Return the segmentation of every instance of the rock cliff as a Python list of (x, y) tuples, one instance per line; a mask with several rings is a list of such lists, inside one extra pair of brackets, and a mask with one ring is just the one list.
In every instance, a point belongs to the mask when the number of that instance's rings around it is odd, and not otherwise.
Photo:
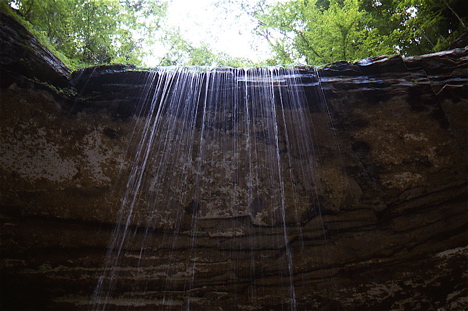
[[(302, 110), (313, 123), (316, 160), (314, 179), (317, 189), (317, 208), (313, 215), (307, 214), (297, 222), (258, 224), (248, 217), (202, 218), (195, 211), (199, 203), (189, 203), (179, 217), (181, 225), (179, 229), (157, 225), (147, 228), (136, 222), (130, 227), (134, 238), (124, 246), (119, 272), (126, 277), (118, 282), (108, 302), (109, 310), (181, 310), (275, 310), (291, 308), (291, 285), (293, 283), (297, 310), (461, 310), (467, 308), (466, 267), (466, 213), (468, 66), (468, 48), (415, 57), (378, 57), (354, 63), (336, 63), (316, 71), (309, 67), (298, 70), (309, 104)], [(2, 13), (0, 63), (0, 166), (1, 310), (88, 310), (93, 292), (105, 266), (104, 260), (118, 217), (121, 195), (132, 166), (134, 128), (146, 113), (138, 110), (148, 73), (123, 66), (106, 66), (86, 69), (72, 73), (18, 24)], [(257, 200), (257, 208), (269, 208), (263, 201)], [(197, 222), (196, 240), (192, 229), (194, 218)], [(187, 291), (187, 276), (194, 276)]]

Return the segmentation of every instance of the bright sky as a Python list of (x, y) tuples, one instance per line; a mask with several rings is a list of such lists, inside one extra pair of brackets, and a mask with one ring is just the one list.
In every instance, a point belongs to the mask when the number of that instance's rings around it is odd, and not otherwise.
[[(218, 8), (213, 5), (218, 0), (172, 0), (169, 5), (167, 18), (169, 26), (179, 28), (183, 37), (197, 46), (202, 42), (207, 43), (216, 52), (224, 52), (235, 57), (244, 57), (252, 60), (256, 62), (267, 59), (270, 55), (270, 51), (268, 43), (263, 39), (251, 34), (255, 24), (241, 11), (225, 13), (222, 8)], [(155, 60), (149, 58), (147, 62), (149, 66), (156, 66)], [(272, 0), (269, 2), (277, 2), (282, 0)], [(253, 4), (258, 1), (251, 0)]]

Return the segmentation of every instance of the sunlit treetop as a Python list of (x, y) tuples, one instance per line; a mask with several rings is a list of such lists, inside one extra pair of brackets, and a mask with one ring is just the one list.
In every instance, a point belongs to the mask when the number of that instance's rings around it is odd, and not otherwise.
[(43, 34), (54, 47), (68, 58), (72, 65), (77, 66), (119, 62), (139, 64), (144, 51), (142, 50), (144, 38), (150, 38), (152, 32), (160, 28), (161, 21), (165, 14), (167, 7), (167, 3), (157, 0), (126, 0), (122, 1), (116, 0), (16, 0), (10, 2), (10, 6), (17, 9), (17, 13), (32, 25), (34, 29)]
[[(47, 44), (64, 57), (68, 65), (74, 67), (113, 63), (160, 66), (169, 65), (204, 65), (237, 66), (303, 64), (320, 65), (341, 60), (350, 61), (385, 54), (418, 55), (442, 50), (467, 43), (460, 39), (468, 32), (467, 8), (465, 0), (391, 0), (385, 1), (367, 0), (199, 0), (196, 6), (181, 6), (182, 1), (146, 0), (3, 0), (2, 5), (4, 10), (7, 2), (14, 9), (16, 17), (23, 20)], [(185, 15), (174, 18), (174, 12), (184, 11)], [(205, 16), (198, 14), (203, 6)]]
[(444, 0), (440, 1), (428, 0), (395, 0), (391, 1), (361, 0), (293, 0), (266, 7), (251, 14), (258, 20), (257, 32), (269, 41), (276, 54), (272, 62), (287, 63), (301, 59), (308, 64), (317, 65), (341, 60), (352, 61), (383, 54), (416, 55), (438, 51), (449, 48), (454, 41), (467, 31), (467, 8), (465, 0)]

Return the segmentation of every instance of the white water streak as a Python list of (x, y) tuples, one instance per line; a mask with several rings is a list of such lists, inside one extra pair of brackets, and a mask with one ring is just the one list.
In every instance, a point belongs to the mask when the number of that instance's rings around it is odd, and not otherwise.
[[(119, 213), (106, 256), (104, 270), (95, 289), (92, 303), (94, 310), (105, 310), (125, 281), (147, 277), (144, 261), (154, 257), (161, 245), (171, 245), (170, 258), (179, 245), (181, 233), (190, 236), (190, 242), (186, 262), (168, 262), (158, 275), (164, 294), (162, 301), (170, 301), (175, 280), (182, 278), (187, 311), (190, 307), (191, 292), (197, 285), (197, 262), (199, 222), (211, 218), (248, 217), (253, 225), (282, 227), (283, 235), (271, 248), (283, 249), (286, 267), (278, 267), (289, 276), (289, 308), (296, 311), (296, 296), (294, 288), (293, 253), (289, 245), (291, 226), (299, 228), (305, 214), (315, 212), (311, 208), (316, 202), (317, 195), (314, 178), (314, 151), (307, 105), (302, 89), (297, 84), (297, 72), (276, 68), (206, 70), (182, 68), (163, 68), (149, 74), (134, 131), (133, 167), (128, 180)], [(255, 236), (243, 247), (252, 251), (250, 270), (254, 285), (257, 272), (254, 251), (257, 241)], [(130, 275), (117, 268), (129, 265), (137, 257), (136, 270)], [(153, 237), (155, 230), (164, 231), (162, 240), (155, 246)], [(147, 281), (144, 291), (154, 291), (151, 282)], [(131, 249), (136, 249), (138, 255), (124, 256)], [(262, 293), (251, 292), (251, 300)], [(219, 232), (218, 236), (229, 236)]]

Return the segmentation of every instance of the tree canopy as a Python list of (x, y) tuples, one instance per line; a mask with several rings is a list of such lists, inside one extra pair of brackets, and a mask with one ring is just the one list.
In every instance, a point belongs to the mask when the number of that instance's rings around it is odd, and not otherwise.
[(455, 39), (468, 30), (466, 26), (468, 19), (466, 0), (390, 0), (386, 1), (370, 0), (293, 0), (268, 6), (264, 0), (249, 13), (256, 19), (258, 25), (255, 31), (269, 41), (275, 54), (272, 63), (292, 63), (299, 60), (312, 65), (322, 64), (340, 60), (351, 61), (382, 54), (415, 55), (439, 51), (448, 48)]
[(203, 42), (200, 46), (196, 46), (184, 38), (177, 29), (165, 30), (165, 32), (162, 41), (165, 46), (166, 53), (161, 59), (159, 65), (162, 66), (176, 66), (180, 65), (195, 66), (229, 66), (233, 67), (252, 66), (253, 62), (244, 58), (233, 57), (225, 53), (217, 53), (207, 44)]
[[(468, 31), (468, 15), (465, 0), (293, 0), (285, 1), (263, 0), (218, 0), (215, 5), (226, 7), (226, 14), (230, 14), (232, 7), (250, 17), (255, 26), (254, 32), (259, 36), (259, 40), (267, 40), (274, 56), (265, 63), (270, 65), (299, 63), (318, 65), (342, 60), (351, 61), (383, 54), (417, 55), (448, 49), (455, 40)], [(236, 58), (224, 53), (219, 53), (206, 43), (196, 44), (183, 37), (178, 29), (164, 26), (169, 1), (161, 0), (0, 0), (4, 4), (15, 8), (18, 17), (25, 21), (58, 52), (66, 56), (69, 65), (73, 67), (112, 63), (141, 64), (150, 45), (157, 43), (167, 52), (159, 58), (159, 65), (213, 65), (236, 66), (254, 65), (249, 59)]]
[(82, 66), (118, 62), (139, 64), (144, 52), (142, 48), (143, 41), (151, 37), (152, 32), (160, 28), (160, 23), (165, 14), (167, 3), (157, 0), (24, 0), (8, 1), (18, 12), (24, 20), (30, 23), (35, 30), (43, 34), (54, 48), (63, 54), (76, 66)]

